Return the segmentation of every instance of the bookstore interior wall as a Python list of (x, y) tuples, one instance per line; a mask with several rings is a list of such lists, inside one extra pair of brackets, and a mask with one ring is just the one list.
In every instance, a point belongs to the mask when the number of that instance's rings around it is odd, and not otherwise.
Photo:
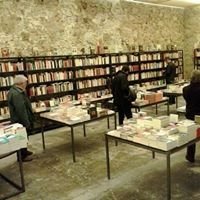
[(179, 49), (183, 49), (184, 35), (184, 9), (176, 9), (137, 4), (125, 1), (97, 0), (32, 0), (1, 0), (0, 13), (1, 18), (0, 25), (0, 47), (8, 48), (11, 56), (54, 55), (65, 55), (73, 53), (80, 54), (81, 50), (88, 53), (96, 47), (98, 43), (103, 43), (103, 46), (109, 48), (105, 50), (110, 52), (131, 51), (138, 48), (139, 44), (143, 46), (144, 50), (154, 50), (157, 48), (166, 49), (166, 45), (175, 45)]
[(197, 48), (200, 48), (200, 19), (199, 21), (200, 15), (200, 6), (196, 7), (195, 7), (188, 9), (185, 10), (185, 45), (184, 49), (185, 71), (186, 71), (185, 73), (189, 75), (191, 71), (191, 68), (192, 70), (194, 65), (193, 62), (193, 50)]

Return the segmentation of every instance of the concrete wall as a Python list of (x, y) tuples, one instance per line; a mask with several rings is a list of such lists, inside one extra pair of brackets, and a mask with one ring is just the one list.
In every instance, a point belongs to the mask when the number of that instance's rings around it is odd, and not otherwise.
[(43, 2), (40, 0), (0, 0), (0, 48), (5, 47), (9, 48), (11, 56), (15, 56), (20, 55), (24, 56), (33, 55), (34, 52), (40, 55), (59, 54), (69, 54), (73, 51), (80, 53), (81, 48), (85, 48), (88, 53), (90, 45), (94, 49), (98, 41), (103, 41), (104, 45), (109, 47), (110, 52), (130, 50), (131, 46), (143, 45), (145, 49), (154, 47), (159, 43), (164, 50), (168, 44), (175, 44), (178, 48), (182, 49), (184, 45), (184, 9), (176, 9), (153, 6), (148, 6), (118, 0), (43, 0)]
[(194, 67), (193, 58), (193, 52), (194, 48), (200, 48), (200, 10), (200, 6), (196, 7), (190, 8), (189, 9), (185, 9), (184, 20), (185, 28), (184, 51), (184, 56), (185, 64), (184, 62), (185, 68), (185, 72), (187, 77), (190, 77), (190, 73)]

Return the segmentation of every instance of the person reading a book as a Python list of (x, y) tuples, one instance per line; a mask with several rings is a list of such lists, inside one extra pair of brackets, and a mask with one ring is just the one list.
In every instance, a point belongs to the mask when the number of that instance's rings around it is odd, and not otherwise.
[[(186, 115), (185, 113), (186, 118), (190, 120), (194, 120), (195, 116), (196, 115), (200, 115), (200, 70), (194, 70), (192, 73), (190, 84), (184, 87), (183, 90), (183, 96), (185, 100), (186, 104)], [(190, 162), (195, 162), (195, 155), (196, 145), (194, 144), (191, 145), (187, 147), (186, 159)]]
[(128, 79), (129, 67), (128, 65), (124, 65), (121, 70), (116, 73), (113, 80), (112, 81), (112, 92), (114, 101), (114, 105), (116, 108), (118, 112), (118, 115), (119, 125), (123, 125), (123, 122), (126, 115), (127, 119), (132, 118), (132, 114), (131, 109), (132, 106), (131, 103), (133, 100), (134, 99), (130, 98), (130, 92)]
[[(8, 104), (10, 115), (10, 119), (12, 123), (19, 123), (23, 125), (26, 128), (28, 136), (33, 126), (34, 116), (30, 100), (26, 94), (27, 78), (23, 75), (16, 75), (14, 79), (14, 84), (10, 89), (8, 93)], [(29, 156), (31, 155), (34, 153), (32, 152), (27, 150), (27, 148), (22, 148), (21, 151), (22, 161), (30, 161), (33, 159)]]

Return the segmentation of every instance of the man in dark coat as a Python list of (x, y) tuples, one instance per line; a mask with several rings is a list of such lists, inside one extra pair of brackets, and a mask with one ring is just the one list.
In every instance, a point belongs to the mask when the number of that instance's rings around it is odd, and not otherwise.
[[(165, 73), (166, 84), (173, 84), (175, 80), (176, 74), (176, 67), (174, 63), (173, 63), (169, 57), (166, 57), (165, 60), (167, 64), (166, 68)], [(169, 102), (170, 104), (174, 104), (175, 102), (175, 97), (171, 96), (169, 98)]]
[(126, 65), (122, 67), (122, 70), (118, 71), (115, 76), (112, 82), (112, 92), (114, 100), (114, 105), (116, 106), (118, 113), (119, 125), (122, 125), (124, 120), (125, 116), (129, 119), (130, 118), (132, 118), (131, 105), (131, 101), (129, 98), (129, 84), (128, 80), (129, 66)]
[[(183, 90), (183, 96), (186, 102), (186, 118), (192, 120), (194, 120), (195, 115), (200, 115), (200, 70), (194, 70), (192, 74), (190, 85), (184, 87)], [(193, 144), (189, 146), (188, 146), (187, 150), (186, 159), (191, 162), (195, 162), (195, 154), (196, 146), (197, 145)]]
[[(34, 117), (33, 111), (32, 110), (31, 103), (26, 94), (27, 78), (23, 75), (16, 75), (14, 79), (14, 84), (10, 89), (8, 95), (8, 104), (10, 115), (10, 119), (12, 123), (19, 123), (26, 127), (27, 132), (28, 136), (33, 125)], [(22, 148), (21, 151), (22, 160), (24, 161), (28, 161), (33, 160), (29, 157), (32, 153), (32, 152), (27, 150), (27, 148)]]

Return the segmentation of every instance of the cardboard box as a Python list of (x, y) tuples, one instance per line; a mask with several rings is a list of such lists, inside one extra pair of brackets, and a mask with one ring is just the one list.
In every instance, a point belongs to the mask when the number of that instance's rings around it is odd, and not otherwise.
[(155, 93), (149, 93), (151, 92), (144, 94), (144, 99), (149, 101), (150, 104), (155, 102)]
[(156, 93), (155, 94), (155, 99), (156, 103), (157, 101), (161, 101), (163, 98), (163, 93), (162, 92), (158, 92)]

